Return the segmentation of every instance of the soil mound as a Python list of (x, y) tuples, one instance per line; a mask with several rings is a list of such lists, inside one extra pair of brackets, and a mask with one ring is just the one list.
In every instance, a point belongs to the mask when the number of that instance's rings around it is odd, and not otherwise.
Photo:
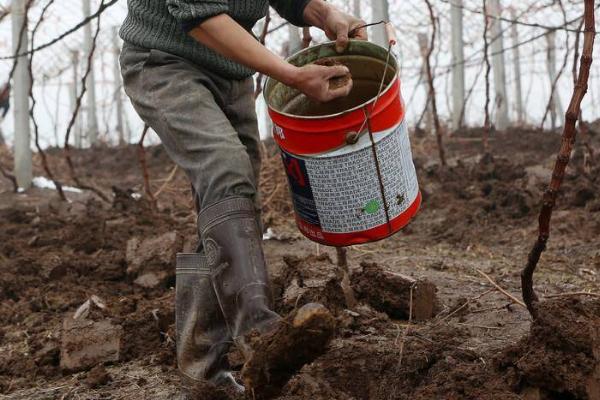
[(593, 400), (600, 399), (600, 301), (586, 301), (573, 298), (543, 302), (539, 306), (539, 318), (532, 323), (530, 334), (514, 346), (508, 348), (498, 360), (499, 366), (507, 371), (513, 378), (513, 387), (524, 389), (539, 393), (541, 399), (555, 400), (562, 399), (586, 399)]

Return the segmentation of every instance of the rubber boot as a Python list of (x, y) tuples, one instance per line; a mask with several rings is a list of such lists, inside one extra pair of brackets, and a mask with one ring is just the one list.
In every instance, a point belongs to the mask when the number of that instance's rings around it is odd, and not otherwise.
[[(199, 214), (198, 223), (199, 233), (212, 275), (213, 286), (220, 306), (231, 334), (238, 345), (248, 331), (254, 329), (262, 332), (267, 330), (281, 319), (272, 309), (272, 299), (262, 246), (262, 239), (253, 203), (250, 199), (243, 197), (231, 197), (206, 208)], [(241, 350), (245, 352), (243, 344)]]
[(212, 278), (215, 293), (233, 340), (244, 355), (246, 362), (242, 371), (243, 378), (252, 396), (257, 399), (274, 395), (295, 372), (324, 352), (334, 333), (335, 320), (326, 308), (317, 304), (307, 304), (284, 320), (273, 311), (268, 277), (262, 246), (262, 238), (252, 201), (242, 197), (233, 197), (205, 208), (199, 215), (198, 227)]
[(226, 355), (233, 342), (213, 289), (210, 270), (206, 258), (201, 254), (177, 254), (176, 283), (176, 335), (178, 367), (183, 379), (184, 397), (195, 398), (200, 390), (208, 385), (230, 386), (239, 391), (243, 391), (243, 387), (237, 383), (233, 377)]

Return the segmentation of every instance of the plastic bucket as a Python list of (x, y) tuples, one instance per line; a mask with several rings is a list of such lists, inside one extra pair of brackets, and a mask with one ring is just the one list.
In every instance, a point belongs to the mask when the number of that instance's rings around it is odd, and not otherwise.
[(264, 94), (273, 124), (273, 136), (279, 147), (288, 179), (298, 227), (307, 238), (320, 243), (333, 246), (345, 246), (375, 241), (388, 237), (406, 226), (419, 210), (421, 198), (408, 135), (395, 58), (383, 48), (372, 43), (352, 40), (345, 54), (337, 54), (333, 43), (327, 43), (306, 49), (290, 57), (289, 62), (300, 67), (326, 57), (349, 67), (354, 84), (352, 93), (346, 98), (323, 104), (314, 103), (297, 91), (271, 79), (267, 81)]

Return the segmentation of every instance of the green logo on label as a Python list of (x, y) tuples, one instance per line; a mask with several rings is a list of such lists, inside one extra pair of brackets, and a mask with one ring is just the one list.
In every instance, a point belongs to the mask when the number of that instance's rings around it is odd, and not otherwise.
[(364, 208), (364, 212), (368, 214), (373, 214), (379, 211), (380, 207), (379, 202), (376, 200), (371, 200), (366, 204)]

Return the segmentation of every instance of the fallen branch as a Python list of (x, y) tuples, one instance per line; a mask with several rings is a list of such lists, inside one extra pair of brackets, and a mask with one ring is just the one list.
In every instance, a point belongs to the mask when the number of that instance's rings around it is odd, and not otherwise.
[(432, 327), (436, 327), (437, 326), (442, 322), (448, 319), (462, 310), (470, 304), (475, 301), (480, 299), (488, 294), (496, 290), (494, 289), (490, 289), (478, 295), (467, 300), (462, 304), (451, 312), (444, 316), (439, 319)]
[(503, 328), (499, 327), (487, 326), (483, 325), (471, 324), (462, 323), (458, 322), (457, 325), (474, 328), (484, 329), (491, 330), (500, 330)]
[(533, 287), (533, 275), (550, 235), (550, 224), (553, 208), (562, 183), (576, 137), (576, 123), (581, 111), (581, 103), (587, 92), (595, 37), (595, 19), (594, 0), (584, 0), (585, 7), (584, 16), (585, 26), (584, 41), (579, 74), (565, 118), (565, 124), (563, 130), (561, 147), (555, 164), (550, 184), (543, 196), (543, 203), (539, 218), (539, 235), (529, 254), (527, 264), (521, 273), (523, 299), (530, 313), (535, 320), (538, 316), (536, 304), (540, 301)]
[(178, 169), (178, 165), (175, 165), (163, 184), (161, 186), (154, 194), (154, 198), (158, 198), (159, 195), (165, 190), (168, 185), (173, 179)]
[(520, 305), (524, 307), (526, 307), (525, 303), (518, 299), (513, 295), (504, 289), (493, 280), (489, 275), (482, 271), (478, 269), (476, 269), (477, 272), (487, 279), (489, 283), (493, 286), (501, 293), (507, 297), (515, 303)]

